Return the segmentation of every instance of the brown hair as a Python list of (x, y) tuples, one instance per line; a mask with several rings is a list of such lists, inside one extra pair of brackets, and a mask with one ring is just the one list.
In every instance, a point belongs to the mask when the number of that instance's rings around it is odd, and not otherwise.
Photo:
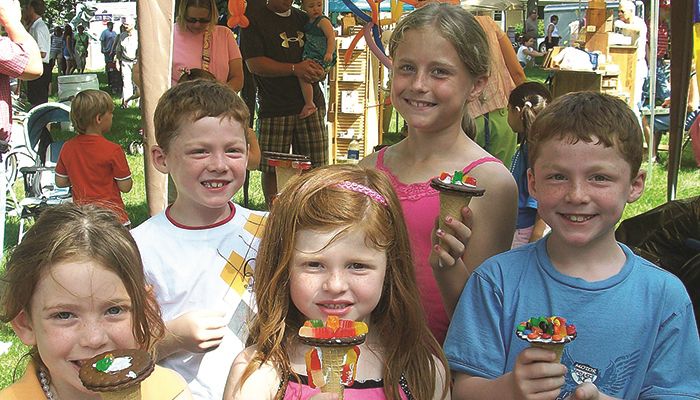
[(42, 16), (44, 15), (46, 10), (46, 6), (44, 0), (31, 0), (28, 5), (28, 7), (32, 7), (37, 15)]
[(588, 143), (602, 144), (606, 147), (615, 147), (620, 155), (629, 165), (631, 169), (631, 179), (635, 177), (639, 171), (643, 153), (641, 129), (634, 113), (624, 101), (614, 96), (593, 92), (575, 92), (558, 97), (538, 115), (531, 128), (531, 134), (528, 140), (529, 152), (529, 166), (533, 166), (539, 155), (540, 145), (549, 139), (568, 140), (572, 145), (581, 140)]
[(215, 0), (181, 0), (177, 12), (176, 21), (180, 29), (184, 30), (186, 22), (185, 18), (187, 15), (187, 8), (192, 7), (203, 8), (210, 11), (209, 15), (211, 19), (209, 23), (209, 28), (215, 27), (219, 18), (219, 14)]
[[(100, 90), (88, 89), (77, 93), (71, 102), (70, 118), (74, 128), (80, 134), (85, 134), (90, 126), (95, 123), (95, 118), (108, 112), (113, 112), (114, 106), (112, 99), (109, 94)], [(96, 132), (88, 132), (91, 133), (98, 133)]]
[[(392, 58), (395, 57), (397, 49), (403, 40), (406, 32), (415, 29), (429, 28), (451, 43), (470, 75), (475, 78), (488, 76), (490, 63), (490, 52), (486, 36), (481, 26), (471, 13), (458, 6), (445, 3), (430, 3), (412, 12), (398, 22), (391, 36), (389, 44), (389, 52)], [(464, 104), (462, 126), (468, 137), (473, 138), (476, 133), (476, 125), (467, 111)]]
[(515, 109), (516, 107), (520, 110), (519, 115), (524, 131), (517, 133), (522, 134), (522, 140), (526, 140), (531, 127), (536, 117), (547, 105), (551, 100), (551, 93), (544, 85), (538, 82), (525, 82), (514, 88), (510, 95), (508, 101), (510, 109)]
[[(290, 300), (290, 265), (293, 256), (296, 233), (302, 229), (329, 230), (344, 228), (338, 236), (354, 229), (362, 229), (366, 235), (367, 245), (386, 252), (387, 263), (382, 295), (370, 318), (370, 329), (380, 340), (385, 360), (383, 371), (384, 388), (387, 399), (399, 399), (399, 380), (404, 375), (415, 398), (420, 399), (432, 398), (437, 385), (443, 385), (447, 394), (449, 375), (446, 361), (439, 345), (429, 330), (419, 297), (407, 231), (399, 202), (387, 177), (381, 172), (354, 166), (336, 166), (318, 168), (289, 182), (273, 204), (257, 256), (255, 274), (255, 292), (258, 311), (250, 325), (249, 344), (256, 344), (257, 351), (254, 361), (247, 367), (239, 387), (262, 363), (269, 362), (279, 371), (285, 383), (292, 372), (287, 351), (293, 344), (296, 333), (306, 318)], [(374, 190), (386, 199), (386, 206), (367, 195), (335, 186), (341, 182), (354, 182)], [(444, 382), (437, 382), (439, 375), (435, 359), (442, 363), (448, 376)]]
[[(164, 330), (159, 308), (146, 287), (141, 257), (135, 241), (127, 229), (120, 223), (116, 214), (108, 209), (93, 205), (78, 205), (70, 203), (49, 207), (27, 232), (22, 241), (14, 250), (7, 263), (0, 293), (1, 321), (6, 322), (12, 321), (22, 310), (29, 313), (31, 301), (37, 284), (53, 265), (70, 260), (91, 260), (118, 275), (124, 285), (131, 300), (132, 321), (134, 338), (141, 348), (150, 350), (154, 341), (162, 337)], [(38, 364), (43, 365), (35, 347), (30, 354)]]
[(248, 126), (249, 111), (245, 103), (230, 87), (217, 81), (211, 81), (202, 79), (184, 82), (169, 89), (160, 98), (154, 114), (155, 136), (158, 146), (167, 152), (169, 145), (179, 132), (180, 125), (188, 121), (195, 121), (207, 117), (230, 118), (241, 123), (244, 128)]
[(216, 77), (210, 72), (206, 70), (199, 68), (193, 68), (189, 69), (183, 69), (180, 77), (177, 82), (178, 84), (199, 79), (211, 80), (216, 81)]

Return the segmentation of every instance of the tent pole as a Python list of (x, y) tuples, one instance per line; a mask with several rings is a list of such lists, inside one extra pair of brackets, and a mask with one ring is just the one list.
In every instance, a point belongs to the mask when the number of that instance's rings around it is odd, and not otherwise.
[(667, 197), (669, 201), (675, 200), (680, 162), (683, 127), (687, 102), (688, 87), (690, 80), (690, 74), (693, 46), (688, 44), (693, 42), (692, 32), (693, 18), (693, 0), (674, 0), (671, 9), (671, 25), (673, 29), (673, 37), (674, 43), (686, 44), (675, 47), (671, 54), (671, 85), (672, 89), (671, 94), (669, 141), (669, 157), (668, 166)]
[(174, 9), (174, 0), (149, 0), (137, 2), (137, 9), (139, 32), (139, 59), (142, 85), (141, 90), (141, 99), (142, 119), (144, 135), (144, 172), (146, 184), (146, 196), (150, 216), (156, 214), (163, 210), (167, 204), (167, 177), (155, 169), (151, 161), (150, 147), (155, 144), (155, 135), (153, 118), (158, 99), (169, 88), (171, 76), (172, 36)]
[(655, 136), (655, 110), (657, 70), (658, 24), (658, 6), (659, 0), (651, 0), (650, 19), (650, 37), (649, 42), (650, 48), (648, 58), (650, 62), (649, 67), (649, 88), (648, 105), (650, 112), (648, 123), (649, 129), (648, 158), (648, 166), (647, 175), (650, 181), (653, 173), (653, 163), (652, 159), (654, 150)]

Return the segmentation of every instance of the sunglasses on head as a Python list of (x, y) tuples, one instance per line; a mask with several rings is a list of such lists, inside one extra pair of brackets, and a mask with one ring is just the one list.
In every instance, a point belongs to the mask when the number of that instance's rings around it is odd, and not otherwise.
[(185, 18), (184, 18), (186, 22), (190, 23), (194, 23), (198, 22), (204, 24), (208, 23), (212, 20), (211, 19), (210, 17), (204, 18), (195, 18), (186, 16)]

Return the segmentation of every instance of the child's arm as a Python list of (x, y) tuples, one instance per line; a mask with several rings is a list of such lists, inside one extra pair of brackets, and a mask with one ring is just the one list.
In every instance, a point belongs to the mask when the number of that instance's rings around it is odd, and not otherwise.
[(247, 59), (246, 63), (251, 73), (265, 77), (275, 77), (294, 76), (309, 83), (314, 83), (320, 81), (326, 74), (322, 66), (311, 60), (304, 60), (297, 63), (292, 63), (278, 62), (268, 57), (260, 56)]
[(459, 399), (507, 400), (526, 399), (555, 399), (560, 392), (565, 380), (564, 376), (568, 370), (564, 365), (553, 362), (556, 354), (552, 351), (536, 348), (527, 348), (518, 355), (515, 365), (514, 370), (494, 379), (471, 376), (466, 374), (453, 371), (453, 397)]
[(133, 184), (133, 181), (131, 177), (124, 179), (115, 179), (117, 186), (120, 191), (124, 193), (128, 193), (132, 188)]
[(336, 42), (335, 44), (336, 37), (335, 32), (328, 18), (321, 18), (319, 25), (318, 25), (324, 34), (326, 38), (327, 42), (326, 48), (326, 52), (324, 56), (324, 61), (328, 63), (332, 61), (334, 53), (336, 49)]
[(71, 186), (70, 180), (66, 175), (66, 177), (56, 174), (55, 175), (55, 183), (57, 187), (61, 187), (62, 188)]
[(247, 169), (250, 171), (256, 170), (259, 168), (261, 160), (261, 152), (258, 140), (255, 132), (252, 128), (247, 128), (246, 133), (246, 138), (248, 145), (248, 158)]
[[(445, 240), (449, 248), (439, 250), (434, 248), (431, 253), (431, 259), (435, 260), (436, 255), (445, 258), (445, 252), (462, 259), (452, 264), (443, 264), (443, 268), (434, 269), (434, 273), (443, 298), (448, 316), (452, 315), (464, 287), (471, 274), (483, 261), (492, 256), (510, 249), (514, 232), (517, 213), (517, 189), (513, 177), (502, 164), (488, 163), (481, 166), (470, 174), (476, 177), (480, 187), (486, 189), (483, 197), (472, 199), (469, 208), (472, 220), (464, 220), (471, 230), (471, 235), (458, 237), (454, 240)], [(445, 238), (452, 236), (445, 233)], [(431, 262), (434, 268), (437, 263)]]
[(112, 158), (112, 169), (117, 186), (121, 192), (126, 193), (130, 191), (133, 185), (132, 176), (124, 151), (120, 146), (116, 146)]
[(241, 58), (229, 60), (229, 71), (226, 84), (232, 89), (237, 92), (240, 91), (243, 86), (244, 77), (243, 73), (242, 62), (243, 62)]
[(534, 242), (542, 238), (544, 234), (545, 229), (547, 228), (547, 224), (540, 218), (539, 213), (536, 217), (534, 225), (533, 230), (529, 239), (530, 243)]
[(203, 353), (213, 350), (219, 346), (228, 329), (223, 312), (207, 311), (191, 311), (165, 323), (166, 329), (164, 338), (156, 344), (157, 348), (157, 356), (159, 361), (171, 355), (181, 351), (196, 353)]
[(236, 357), (231, 367), (224, 391), (223, 400), (248, 399), (274, 399), (278, 387), (281, 380), (281, 376), (274, 367), (267, 363), (259, 366), (252, 374), (248, 376), (245, 382), (241, 382), (242, 376), (247, 367), (254, 359), (256, 352), (255, 346), (247, 348)]
[(443, 364), (437, 357), (433, 357), (437, 372), (435, 387), (435, 392), (432, 398), (434, 400), (438, 400), (451, 399), (450, 388), (449, 382), (446, 386), (445, 384), (447, 381), (447, 376), (446, 371)]

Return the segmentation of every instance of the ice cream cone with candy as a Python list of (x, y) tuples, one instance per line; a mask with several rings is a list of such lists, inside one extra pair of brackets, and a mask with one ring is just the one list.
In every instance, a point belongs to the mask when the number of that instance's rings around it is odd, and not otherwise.
[(320, 320), (309, 320), (299, 329), (299, 338), (303, 343), (313, 347), (306, 353), (305, 358), (309, 383), (312, 388), (319, 387), (323, 393), (337, 393), (342, 400), (345, 386), (351, 386), (354, 382), (360, 351), (358, 345), (363, 344), (368, 331), (366, 323), (340, 319), (336, 316), (329, 316), (325, 324)]
[(132, 349), (130, 350), (116, 350), (100, 354), (85, 362), (80, 369), (79, 376), (84, 386), (91, 391), (99, 392), (102, 400), (142, 400), (141, 387), (141, 382), (153, 372), (155, 365), (149, 353), (142, 350)]
[(463, 207), (468, 206), (472, 197), (484, 196), (485, 190), (477, 187), (477, 183), (476, 179), (460, 171), (456, 171), (451, 175), (446, 172), (442, 172), (440, 176), (432, 179), (429, 185), (440, 193), (440, 211), (439, 228), (450, 234), (454, 234), (453, 230), (445, 224), (445, 218), (449, 216), (457, 220), (461, 220), (461, 211)]
[(263, 155), (266, 160), (268, 165), (275, 168), (277, 188), (277, 191), (280, 192), (291, 178), (299, 175), (303, 172), (311, 168), (311, 163), (309, 157), (304, 155), (289, 154), (274, 152), (264, 152)]
[(554, 351), (556, 354), (555, 362), (560, 363), (563, 352), (564, 346), (574, 340), (577, 336), (576, 327), (571, 324), (567, 324), (567, 319), (557, 316), (549, 317), (533, 317), (526, 321), (521, 322), (516, 329), (516, 335), (520, 338), (529, 342), (532, 347), (536, 347)]

